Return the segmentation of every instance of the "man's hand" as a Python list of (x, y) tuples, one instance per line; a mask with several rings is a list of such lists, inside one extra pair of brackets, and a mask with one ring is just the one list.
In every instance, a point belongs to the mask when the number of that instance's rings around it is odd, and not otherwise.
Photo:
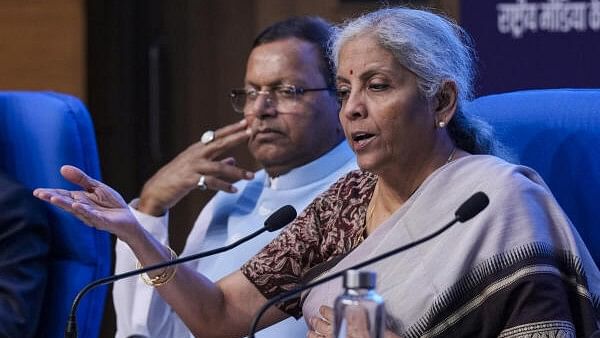
[(201, 176), (205, 176), (204, 182), (209, 189), (220, 190), (228, 192), (236, 192), (235, 187), (231, 184), (241, 179), (252, 179), (254, 174), (247, 170), (237, 167), (233, 158), (229, 158), (219, 161), (215, 159), (240, 144), (248, 140), (249, 134), (247, 130), (247, 123), (245, 119), (237, 123), (232, 124), (216, 130), (214, 140), (207, 144), (200, 142), (194, 143), (163, 167), (146, 182), (141, 193), (137, 210), (155, 216), (160, 216), (177, 203), (192, 190), (196, 188)]

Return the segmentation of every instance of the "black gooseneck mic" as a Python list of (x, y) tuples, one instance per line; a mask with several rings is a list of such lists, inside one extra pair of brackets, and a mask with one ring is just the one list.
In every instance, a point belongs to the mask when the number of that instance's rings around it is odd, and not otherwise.
[(440, 229), (418, 240), (412, 242), (374, 257), (370, 259), (354, 265), (346, 269), (317, 280), (297, 287), (289, 291), (282, 293), (266, 302), (258, 311), (253, 320), (250, 329), (248, 337), (253, 338), (260, 319), (266, 310), (273, 305), (287, 300), (292, 298), (301, 292), (339, 277), (344, 274), (347, 270), (355, 270), (384, 259), (411, 248), (437, 236), (445, 231), (457, 222), (466, 222), (481, 212), (489, 203), (489, 198), (485, 193), (480, 191), (474, 194), (462, 204), (459, 207), (455, 212), (455, 218)]
[(122, 279), (154, 270), (163, 268), (220, 253), (232, 249), (245, 242), (250, 240), (266, 231), (272, 232), (280, 229), (292, 221), (297, 215), (296, 210), (291, 205), (287, 205), (280, 208), (270, 215), (264, 222), (264, 226), (251, 234), (236, 241), (228, 245), (222, 247), (175, 259), (174, 260), (153, 265), (130, 271), (120, 274), (110, 276), (99, 279), (88, 284), (77, 294), (72, 304), (71, 310), (69, 315), (65, 332), (65, 338), (77, 338), (76, 310), (83, 296), (92, 289), (98, 286), (110, 284)]

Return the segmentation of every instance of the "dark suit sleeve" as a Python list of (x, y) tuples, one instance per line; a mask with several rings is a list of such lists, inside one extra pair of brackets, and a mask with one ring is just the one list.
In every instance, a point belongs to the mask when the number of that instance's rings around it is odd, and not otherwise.
[(8, 180), (0, 175), (0, 337), (32, 337), (38, 324), (47, 278), (47, 258), (49, 247), (49, 233), (46, 210), (42, 204), (32, 196), (30, 191)]

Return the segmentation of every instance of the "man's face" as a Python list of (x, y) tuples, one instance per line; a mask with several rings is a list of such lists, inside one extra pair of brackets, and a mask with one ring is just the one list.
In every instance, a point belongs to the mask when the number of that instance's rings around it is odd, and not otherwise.
[[(335, 96), (327, 91), (311, 91), (296, 96), (295, 103), (286, 105), (278, 104), (277, 99), (270, 103), (266, 95), (262, 94), (248, 106), (244, 114), (252, 131), (248, 146), (251, 153), (265, 168), (271, 176), (276, 176), (316, 159), (329, 150), (339, 142), (343, 134), (340, 127), (337, 114), (338, 106)], [(253, 49), (249, 57), (246, 70), (245, 87), (248, 90), (272, 91), (276, 87), (290, 85), (307, 89), (327, 87), (326, 82), (320, 71), (320, 61), (318, 49), (312, 44), (296, 38), (290, 38), (261, 45)]]

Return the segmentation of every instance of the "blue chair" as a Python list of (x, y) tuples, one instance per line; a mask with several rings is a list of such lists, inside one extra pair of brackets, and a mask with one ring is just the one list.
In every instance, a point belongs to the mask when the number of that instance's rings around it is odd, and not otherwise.
[[(29, 188), (50, 187), (75, 188), (60, 176), (59, 169), (63, 164), (74, 164), (96, 178), (100, 178), (99, 162), (91, 118), (83, 104), (77, 99), (71, 96), (50, 92), (0, 92), (0, 168)], [(71, 305), (76, 293), (89, 282), (109, 274), (111, 269), (111, 242), (108, 234), (89, 227), (68, 214), (48, 204), (51, 230), (51, 240), (48, 283), (42, 312), (36, 337), (62, 337)], [(103, 315), (106, 287), (90, 292), (82, 301), (77, 312), (79, 336), (94, 338), (98, 336)]]
[(518, 162), (533, 168), (543, 177), (561, 206), (574, 224), (587, 246), (597, 266), (600, 266), (600, 207), (600, 176), (600, 89), (546, 89), (544, 90), (525, 90), (485, 96), (476, 99), (464, 107), (465, 111), (479, 116), (492, 125), (497, 137), (512, 153)]

